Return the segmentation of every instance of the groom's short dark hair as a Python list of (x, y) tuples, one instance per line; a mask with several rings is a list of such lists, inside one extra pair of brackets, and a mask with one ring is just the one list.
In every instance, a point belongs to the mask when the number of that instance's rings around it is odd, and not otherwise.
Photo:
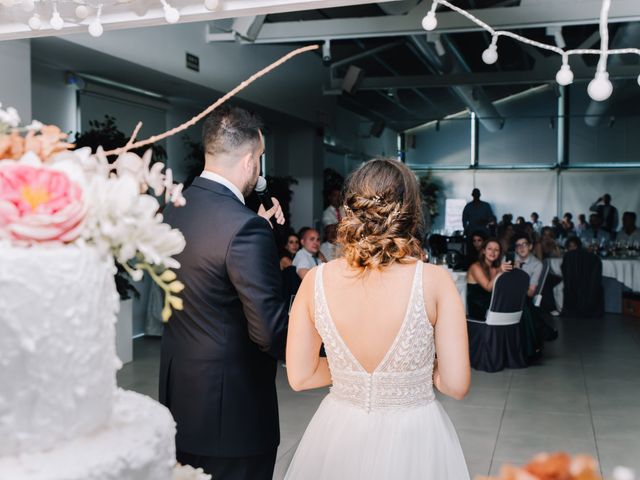
[(247, 145), (251, 145), (254, 148), (258, 148), (260, 144), (260, 131), (263, 126), (261, 119), (254, 113), (237, 107), (222, 106), (211, 113), (205, 118), (202, 135), (204, 152), (213, 155), (232, 152)]

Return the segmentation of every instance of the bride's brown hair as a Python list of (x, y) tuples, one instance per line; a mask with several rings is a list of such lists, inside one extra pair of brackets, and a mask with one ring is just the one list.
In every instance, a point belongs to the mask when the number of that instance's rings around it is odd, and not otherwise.
[(401, 162), (391, 159), (375, 159), (365, 163), (350, 175), (345, 186), (344, 197), (345, 216), (340, 223), (338, 229), (338, 242), (341, 247), (343, 256), (351, 267), (359, 269), (377, 269), (396, 263), (409, 263), (423, 256), (420, 238), (422, 229), (422, 199), (416, 178), (413, 172)]

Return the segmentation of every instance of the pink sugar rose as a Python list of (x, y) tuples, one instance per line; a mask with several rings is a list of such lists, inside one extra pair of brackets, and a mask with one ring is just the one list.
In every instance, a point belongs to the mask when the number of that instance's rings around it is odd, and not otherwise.
[(78, 238), (81, 232), (86, 212), (82, 189), (63, 172), (48, 167), (21, 164), (13, 161), (1, 161), (0, 166), (0, 238), (6, 238), (21, 243), (56, 242), (70, 242)]

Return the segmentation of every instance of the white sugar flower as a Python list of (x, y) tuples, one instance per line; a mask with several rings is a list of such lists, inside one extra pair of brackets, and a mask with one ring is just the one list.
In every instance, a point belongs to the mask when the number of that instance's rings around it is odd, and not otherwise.
[(6, 110), (0, 109), (0, 124), (5, 124), (12, 128), (17, 128), (20, 123), (20, 118), (16, 109), (12, 107), (8, 107)]

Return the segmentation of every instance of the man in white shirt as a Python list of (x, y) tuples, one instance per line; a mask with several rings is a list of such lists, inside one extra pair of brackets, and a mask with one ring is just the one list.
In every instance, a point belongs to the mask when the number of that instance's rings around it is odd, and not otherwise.
[(302, 278), (314, 267), (322, 263), (318, 256), (320, 249), (320, 236), (317, 230), (313, 229), (308, 229), (303, 234), (300, 240), (302, 248), (297, 252), (293, 260), (293, 264), (296, 268), (298, 275)]
[(526, 272), (530, 276), (529, 287), (527, 294), (529, 298), (532, 298), (535, 294), (540, 281), (540, 278), (543, 268), (542, 262), (533, 255), (531, 254), (533, 246), (528, 236), (524, 233), (519, 233), (514, 236), (516, 253), (515, 266)]
[(332, 188), (328, 194), (328, 198), (329, 206), (324, 210), (322, 218), (323, 227), (334, 224), (338, 224), (344, 216), (344, 212), (342, 207), (340, 204), (340, 197), (341, 193), (340, 189), (336, 188)]
[(636, 213), (629, 211), (623, 213), (622, 221), (623, 227), (618, 234), (616, 238), (619, 241), (628, 244), (632, 244), (635, 242), (640, 242), (640, 230), (636, 226)]
[(537, 212), (532, 212), (530, 217), (533, 228), (535, 232), (539, 234), (541, 231), (543, 227), (543, 223), (539, 220), (539, 216)]

